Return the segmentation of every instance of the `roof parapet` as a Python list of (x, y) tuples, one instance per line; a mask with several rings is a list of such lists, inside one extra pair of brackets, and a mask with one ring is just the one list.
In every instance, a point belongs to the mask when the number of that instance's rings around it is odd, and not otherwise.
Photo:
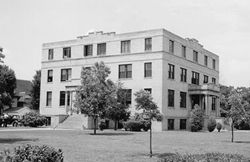
[(186, 40), (194, 44), (196, 44), (202, 47), (204, 46), (198, 42), (200, 41), (196, 40), (198, 39), (193, 38), (185, 38)]
[(109, 36), (113, 36), (117, 33), (113, 32), (111, 32), (103, 33), (103, 31), (93, 31), (95, 32), (90, 32), (86, 35), (76, 37), (78, 38), (76, 39), (82, 39), (87, 37), (91, 37), (104, 36), (104, 35)]

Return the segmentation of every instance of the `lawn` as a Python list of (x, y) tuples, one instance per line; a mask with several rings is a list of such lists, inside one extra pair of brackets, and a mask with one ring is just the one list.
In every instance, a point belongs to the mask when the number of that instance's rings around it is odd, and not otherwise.
[(152, 159), (147, 156), (149, 149), (148, 142), (149, 136), (148, 132), (130, 132), (107, 130), (100, 132), (98, 130), (98, 135), (91, 135), (92, 131), (60, 130), (27, 130), (15, 131), (11, 131), (0, 131), (0, 150), (4, 150), (4, 148), (8, 148), (12, 149), (16, 146), (28, 143), (35, 144), (46, 144), (63, 150), (65, 162), (79, 162), (83, 161), (85, 162), (92, 161), (103, 162), (107, 161), (110, 162), (114, 161), (117, 162), (122, 161), (151, 162), (158, 160), (157, 155), (168, 153), (199, 153), (212, 152), (235, 153), (241, 154), (247, 157), (250, 157), (249, 150), (250, 152), (250, 132), (235, 132), (235, 143), (231, 143), (230, 140), (231, 135), (230, 132), (222, 132), (204, 133), (206, 132), (195, 133), (184, 131), (175, 131), (157, 132), (153, 133), (153, 153), (156, 154)]

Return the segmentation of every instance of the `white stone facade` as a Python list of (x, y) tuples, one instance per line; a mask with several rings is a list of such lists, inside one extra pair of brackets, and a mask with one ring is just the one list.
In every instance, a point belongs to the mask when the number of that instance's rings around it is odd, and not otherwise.
[[(48, 116), (55, 117), (64, 116), (71, 113), (71, 110), (75, 108), (73, 104), (74, 98), (74, 89), (80, 85), (80, 76), (82, 66), (92, 66), (96, 62), (103, 61), (111, 70), (110, 78), (115, 82), (119, 80), (123, 83), (125, 88), (132, 90), (131, 111), (135, 113), (135, 98), (133, 94), (140, 89), (151, 88), (153, 97), (164, 117), (162, 122), (154, 123), (154, 130), (188, 129), (188, 121), (189, 115), (194, 103), (198, 104), (205, 109), (206, 115), (219, 116), (219, 57), (205, 49), (194, 39), (184, 39), (164, 29), (156, 29), (154, 30), (143, 31), (120, 34), (96, 32), (83, 36), (73, 40), (48, 43), (43, 44), (42, 51), (42, 69), (40, 103), (40, 113)], [(119, 65), (132, 64), (132, 77), (123, 79), (119, 78)], [(71, 69), (71, 77), (66, 81), (61, 81), (61, 69)], [(97, 55), (97, 45), (101, 43), (106, 43), (106, 52), (102, 55)], [(129, 51), (125, 53), (121, 53), (121, 41), (126, 41), (130, 41)], [(151, 77), (145, 77), (144, 63), (151, 63), (152, 67), (151, 73)], [(186, 93), (186, 107), (180, 108), (180, 92)], [(199, 85), (192, 84), (192, 71), (199, 73)], [(92, 56), (84, 56), (85, 45), (92, 45)], [(63, 48), (70, 47), (71, 51), (71, 58), (63, 58)], [(169, 90), (174, 90), (174, 105), (169, 107)], [(67, 91), (65, 97), (65, 105), (60, 106), (60, 91)], [(169, 64), (174, 65), (174, 78), (169, 80)], [(151, 38), (151, 49), (145, 51), (145, 38)], [(187, 72), (186, 77), (186, 82), (181, 80), (181, 68), (185, 68)], [(48, 70), (52, 70), (52, 81), (48, 82)], [(208, 83), (204, 83), (204, 75), (208, 75)], [(195, 50), (198, 54), (198, 60), (194, 61)], [(186, 49), (186, 57), (183, 56), (183, 45)], [(205, 54), (207, 57), (207, 65), (205, 65)], [(170, 47), (170, 41), (174, 42), (174, 45)], [(53, 57), (49, 56), (49, 53), (53, 53)], [(59, 120), (52, 119), (54, 122)], [(173, 46), (173, 52), (170, 51)], [(214, 83), (211, 82), (214, 77)], [(48, 97), (48, 91), (50, 96)], [(57, 123), (51, 123), (54, 125)]]

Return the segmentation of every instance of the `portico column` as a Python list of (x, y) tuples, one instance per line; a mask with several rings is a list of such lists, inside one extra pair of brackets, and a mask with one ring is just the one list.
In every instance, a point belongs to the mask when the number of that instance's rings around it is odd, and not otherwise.
[(73, 112), (72, 105), (72, 97), (73, 91), (70, 91), (70, 106), (71, 116)]
[(220, 115), (220, 101), (219, 97), (216, 97), (216, 116), (219, 117)]
[(208, 104), (209, 106), (208, 101), (208, 95), (206, 93), (205, 98), (205, 115), (209, 115), (208, 113), (209, 111), (208, 112), (209, 107)]
[(68, 91), (65, 91), (65, 102), (66, 114), (68, 114), (68, 108), (67, 104), (68, 98)]

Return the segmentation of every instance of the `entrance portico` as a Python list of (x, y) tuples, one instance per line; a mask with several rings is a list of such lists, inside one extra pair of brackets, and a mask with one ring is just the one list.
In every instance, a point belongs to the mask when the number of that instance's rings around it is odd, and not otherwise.
[(211, 116), (209, 115), (216, 117), (220, 116), (219, 104), (220, 102), (219, 98), (220, 92), (219, 86), (212, 84), (208, 84), (198, 85), (190, 84), (188, 90), (190, 97), (190, 106), (192, 110), (196, 104), (200, 106), (205, 112), (206, 117), (207, 116)]

